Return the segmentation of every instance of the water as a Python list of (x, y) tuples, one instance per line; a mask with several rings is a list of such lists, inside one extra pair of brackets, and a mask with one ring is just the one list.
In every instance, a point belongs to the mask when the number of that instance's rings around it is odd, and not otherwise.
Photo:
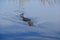
[[(24, 2), (23, 8), (25, 9), (20, 8), (23, 6), (19, 3), (19, 0), (0, 0), (0, 40), (60, 40), (60, 2), (59, 4), (60, 1), (58, 0), (56, 0), (56, 2), (50, 5), (47, 3), (43, 4), (37, 0), (31, 0)], [(30, 26), (27, 25), (29, 24), (25, 24), (27, 23), (21, 21), (19, 16), (20, 12), (19, 14), (20, 10), (20, 9), (24, 11), (26, 17), (30, 18), (34, 21), (35, 25), (35, 26), (30, 27)]]

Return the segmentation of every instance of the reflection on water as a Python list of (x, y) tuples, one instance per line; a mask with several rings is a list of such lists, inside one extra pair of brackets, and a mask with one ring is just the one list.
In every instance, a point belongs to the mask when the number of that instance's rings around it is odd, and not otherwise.
[(48, 3), (50, 5), (56, 2), (56, 0), (40, 0), (43, 4)]
[[(0, 40), (60, 40), (60, 3), (59, 2), (60, 0), (0, 0)], [(19, 18), (21, 18), (19, 16), (20, 12), (19, 14), (20, 10), (21, 7), (21, 11), (23, 7), (25, 9), (23, 10), (26, 16), (27, 17), (32, 18), (36, 25), (37, 26), (30, 27), (26, 24), (23, 22), (21, 22)], [(19, 4), (22, 3), (24, 4)]]
[[(57, 0), (36, 0), (38, 1), (44, 4), (46, 3), (51, 4), (55, 3), (56, 1)], [(22, 4), (23, 4), (28, 1), (32, 1), (30, 0), (19, 0), (19, 3)], [(35, 0), (33, 0), (35, 1), (37, 1)]]
[[(28, 4), (27, 2), (35, 1), (33, 2), (38, 1), (39, 1), (40, 5), (42, 4), (43, 5), (47, 4), (50, 5), (50, 6), (55, 4), (56, 2), (56, 0), (19, 0), (19, 2), (20, 8), (18, 9), (22, 10), (26, 9), (24, 8), (24, 4), (27, 3)], [(30, 5), (31, 4), (29, 4), (29, 5)]]

